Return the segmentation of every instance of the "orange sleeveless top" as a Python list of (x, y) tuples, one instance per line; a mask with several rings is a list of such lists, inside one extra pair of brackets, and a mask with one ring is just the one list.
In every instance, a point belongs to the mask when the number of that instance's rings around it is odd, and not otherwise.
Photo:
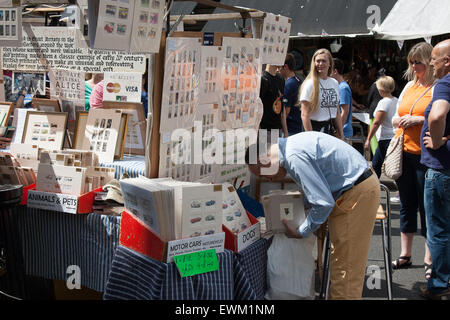
[[(415, 83), (408, 88), (407, 88), (403, 96), (398, 109), (398, 115), (401, 117), (405, 115), (409, 114), (411, 107), (416, 101), (428, 88), (428, 87), (421, 86), (417, 83)], [(422, 125), (416, 125), (405, 129), (404, 138), (404, 142), (403, 151), (413, 154), (421, 154), (420, 137)], [(432, 90), (430, 89), (425, 95), (418, 100), (414, 107), (412, 111), (412, 116), (423, 116), (426, 108), (432, 100)], [(400, 135), (403, 129), (399, 127), (396, 132), (396, 136)]]

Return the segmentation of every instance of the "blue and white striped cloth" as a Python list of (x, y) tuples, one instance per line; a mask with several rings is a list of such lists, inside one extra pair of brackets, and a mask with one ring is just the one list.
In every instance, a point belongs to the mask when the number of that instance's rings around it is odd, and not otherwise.
[(255, 293), (258, 300), (263, 300), (267, 287), (267, 279), (266, 275), (267, 267), (267, 251), (270, 244), (268, 240), (262, 238), (257, 241), (241, 252), (237, 253), (238, 260), (243, 267), (245, 271), (249, 281)]
[(117, 160), (112, 163), (100, 163), (100, 166), (105, 167), (115, 168), (115, 179), (120, 179), (122, 173), (127, 173), (131, 179), (141, 175), (145, 176), (145, 157), (138, 155), (124, 155), (122, 160)]
[(233, 252), (228, 250), (218, 254), (219, 270), (190, 277), (181, 278), (174, 262), (167, 264), (150, 258), (119, 245), (117, 248), (103, 298), (107, 300), (234, 300), (256, 300), (256, 295), (249, 281), (246, 273)]
[(103, 292), (111, 266), (115, 250), (119, 242), (120, 226), (121, 217), (95, 214), (70, 214), (30, 208), (19, 206), (17, 214), (21, 231), (23, 250), (23, 254), (26, 274), (51, 279), (56, 279), (66, 281), (74, 272), (67, 273), (68, 267), (72, 265), (79, 266), (81, 273), (81, 285), (99, 292)]

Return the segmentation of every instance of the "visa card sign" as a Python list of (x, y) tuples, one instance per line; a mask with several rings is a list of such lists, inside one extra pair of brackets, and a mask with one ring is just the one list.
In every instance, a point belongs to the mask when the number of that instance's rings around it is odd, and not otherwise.
[(129, 72), (125, 73), (117, 73), (105, 72), (104, 75), (103, 101), (130, 102), (141, 102), (142, 84), (142, 74)]

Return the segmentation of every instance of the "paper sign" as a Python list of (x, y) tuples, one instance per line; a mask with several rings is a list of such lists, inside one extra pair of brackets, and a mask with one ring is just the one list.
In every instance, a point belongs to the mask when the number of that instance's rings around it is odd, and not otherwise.
[(219, 268), (218, 260), (216, 252), (214, 249), (207, 250), (183, 255), (175, 256), (174, 260), (182, 277), (193, 276), (199, 274), (218, 270)]
[(142, 82), (142, 74), (133, 72), (121, 73), (116, 73), (104, 72), (104, 78), (103, 101), (133, 102), (141, 102)]
[(239, 252), (245, 249), (260, 239), (260, 223), (258, 222), (245, 230), (241, 232), (237, 235), (237, 251)]
[(27, 200), (27, 206), (31, 208), (35, 208), (53, 211), (55, 211), (76, 214), (77, 212), (78, 201), (78, 197), (73, 195), (53, 193), (43, 192), (33, 190), (29, 190)]
[(221, 232), (221, 233), (203, 236), (170, 241), (167, 248), (167, 263), (174, 261), (174, 257), (180, 255), (201, 251), (213, 249), (218, 253), (224, 252), (225, 237), (225, 233)]

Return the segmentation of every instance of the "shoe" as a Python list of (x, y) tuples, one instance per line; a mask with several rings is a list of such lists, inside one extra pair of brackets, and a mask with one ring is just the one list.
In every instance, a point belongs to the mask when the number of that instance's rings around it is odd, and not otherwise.
[(450, 289), (448, 288), (442, 292), (438, 293), (433, 293), (428, 289), (426, 285), (422, 285), (420, 288), (420, 293), (423, 298), (431, 300), (450, 300)]
[(400, 203), (400, 198), (397, 196), (393, 196), (391, 197), (390, 198), (390, 202), (393, 203)]
[(430, 279), (432, 271), (432, 264), (424, 263), (425, 275), (425, 279), (428, 280)]
[[(411, 256), (400, 256), (393, 262), (392, 263), (392, 269), (396, 270), (397, 269), (407, 268), (412, 265)], [(400, 260), (404, 260), (407, 262), (400, 263)]]

